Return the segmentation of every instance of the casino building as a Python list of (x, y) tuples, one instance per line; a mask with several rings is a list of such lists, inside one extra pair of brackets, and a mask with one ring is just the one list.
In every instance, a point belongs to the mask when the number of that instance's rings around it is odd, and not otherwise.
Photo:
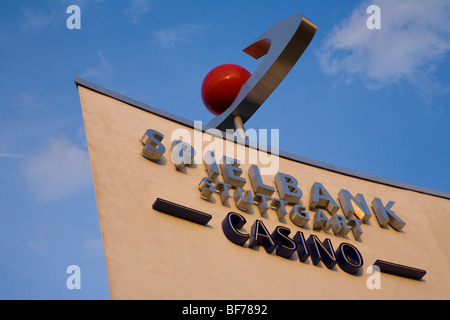
[[(111, 299), (283, 299), (450, 299), (450, 194), (350, 170), (258, 145), (248, 139), (225, 132), (232, 125), (239, 129), (257, 108), (248, 113), (241, 105), (262, 97), (265, 92), (239, 94), (232, 108), (206, 125), (173, 115), (79, 78), (74, 78), (80, 97), (91, 164), (110, 289)], [(264, 88), (277, 86), (271, 67), (277, 67), (281, 58), (292, 59), (292, 42), (305, 49), (308, 44), (301, 41), (312, 29), (304, 22), (296, 24), (288, 45), (277, 43), (275, 37), (287, 33), (294, 22), (287, 19), (269, 30), (245, 50), (253, 56), (267, 55), (269, 60), (277, 53), (272, 61), (261, 63), (269, 76), (258, 79), (251, 78), (246, 82), (256, 86), (265, 81)]]

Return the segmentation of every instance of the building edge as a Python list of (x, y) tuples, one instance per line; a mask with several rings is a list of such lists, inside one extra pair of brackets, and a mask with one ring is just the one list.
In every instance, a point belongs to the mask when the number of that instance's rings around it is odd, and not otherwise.
[[(333, 172), (373, 182), (402, 189), (409, 190), (446, 199), (450, 199), (450, 192), (441, 191), (390, 179), (377, 176), (337, 166), (280, 150), (276, 150), (280, 157)], [(102, 87), (79, 77), (75, 76), (73, 81), (77, 87), (81, 86), (114, 99), (125, 103), (144, 111), (149, 112), (178, 123), (198, 130), (200, 129), (204, 132), (211, 128), (205, 125), (200, 128), (195, 125), (194, 121), (173, 114), (151, 106), (139, 101)], [(222, 131), (223, 135), (227, 140), (242, 144), (247, 147), (254, 148), (248, 141), (238, 137), (230, 135)], [(270, 147), (262, 146), (258, 146), (257, 149), (261, 149), (270, 153)]]

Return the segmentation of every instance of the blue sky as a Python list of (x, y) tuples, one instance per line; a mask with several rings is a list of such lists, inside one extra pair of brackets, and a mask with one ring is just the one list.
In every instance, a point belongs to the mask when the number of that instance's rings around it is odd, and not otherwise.
[[(204, 77), (213, 67), (226, 63), (240, 64), (253, 73), (259, 63), (240, 51), (262, 32), (292, 13), (300, 12), (318, 25), (318, 31), (310, 46), (286, 79), (245, 126), (255, 128), (280, 128), (280, 149), (296, 154), (351, 169), (438, 190), (450, 192), (450, 72), (450, 2), (443, 0), (303, 1), (251, 1), (91, 0), (5, 0), (0, 2), (0, 255), (0, 299), (109, 299), (105, 262), (79, 98), (72, 77), (78, 76), (101, 86), (186, 118), (207, 123), (212, 117), (201, 102), (200, 89)], [(81, 10), (81, 30), (69, 30), (66, 25), (68, 5), (77, 4)], [(366, 9), (372, 3), (381, 8), (381, 30), (368, 30)], [(74, 264), (81, 267), (81, 290), (68, 290), (66, 268)]]

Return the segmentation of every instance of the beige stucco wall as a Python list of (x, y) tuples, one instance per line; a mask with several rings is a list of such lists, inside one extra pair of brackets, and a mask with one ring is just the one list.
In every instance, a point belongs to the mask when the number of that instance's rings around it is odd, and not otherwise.
[[(176, 170), (170, 155), (170, 138), (173, 131), (184, 126), (136, 108), (83, 87), (79, 88), (105, 253), (110, 290), (112, 299), (372, 299), (450, 299), (450, 200), (375, 183), (324, 170), (286, 159), (280, 158), (280, 171), (296, 177), (303, 192), (302, 200), (307, 207), (310, 197), (310, 189), (314, 182), (321, 182), (336, 200), (340, 188), (347, 189), (353, 194), (363, 193), (369, 205), (376, 196), (385, 204), (390, 200), (395, 202), (394, 210), (407, 224), (402, 232), (380, 227), (373, 213), (370, 222), (362, 226), (364, 234), (357, 242), (351, 232), (345, 237), (312, 229), (312, 221), (306, 229), (294, 225), (288, 217), (281, 222), (272, 208), (262, 217), (255, 204), (248, 214), (237, 209), (232, 199), (224, 206), (216, 193), (210, 201), (201, 200), (197, 185), (206, 174), (204, 164), (189, 167), (182, 172)], [(343, 242), (351, 243), (358, 248), (364, 259), (364, 271), (355, 276), (346, 273), (337, 266), (330, 271), (322, 263), (315, 267), (309, 258), (305, 263), (300, 262), (295, 254), (289, 259), (266, 253), (263, 248), (250, 249), (247, 245), (241, 247), (230, 242), (222, 232), (221, 222), (229, 211), (239, 212), (248, 220), (244, 228), (247, 232), (256, 219), (262, 220), (270, 232), (278, 225), (289, 227), (293, 236), (296, 231), (302, 231), (306, 238), (313, 233), (323, 240), (329, 237), (335, 249)], [(381, 274), (381, 290), (369, 290), (365, 284), (369, 275), (365, 271), (377, 258), (423, 269), (428, 272), (421, 281)], [(206, 227), (199, 225), (152, 210), (152, 204), (158, 197), (211, 214), (212, 218)], [(154, 129), (166, 135), (163, 142), (167, 150), (159, 164), (141, 157), (142, 144), (140, 140), (146, 129)], [(264, 176), (264, 183), (275, 187), (273, 176)], [(248, 180), (248, 164), (243, 163), (244, 177)], [(251, 189), (249, 180), (243, 189)], [(194, 130), (185, 126), (190, 133)]]

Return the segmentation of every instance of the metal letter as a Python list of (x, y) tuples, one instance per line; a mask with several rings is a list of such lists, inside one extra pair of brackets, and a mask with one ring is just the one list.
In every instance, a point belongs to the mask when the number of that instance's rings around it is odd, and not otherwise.
[(333, 231), (335, 235), (341, 234), (343, 236), (349, 233), (350, 229), (346, 222), (345, 217), (342, 216), (337, 214), (332, 214), (331, 221)]
[(363, 258), (361, 254), (357, 248), (352, 245), (348, 243), (341, 243), (335, 253), (338, 264), (342, 270), (350, 274), (354, 274), (359, 271), (359, 270), (363, 265)]
[(164, 146), (161, 142), (165, 136), (154, 129), (148, 129), (140, 140), (144, 144), (144, 148), (142, 150), (142, 156), (150, 160), (155, 161), (160, 159), (166, 150)]
[(401, 230), (406, 224), (397, 216), (395, 214), (391, 209), (395, 202), (389, 200), (388, 205), (384, 206), (379, 198), (375, 198), (372, 202), (372, 206), (374, 210), (377, 219), (380, 225), (381, 226), (386, 228), (388, 223), (392, 227), (397, 230)]
[(216, 189), (215, 188), (212, 183), (213, 183), (213, 180), (209, 178), (204, 177), (199, 184), (199, 186), (198, 187), (201, 193), (201, 198), (206, 200), (210, 198), (214, 194)]
[(191, 164), (193, 163), (193, 159), (195, 156), (195, 151), (193, 147), (189, 144), (183, 141), (178, 140), (174, 140), (171, 145), (172, 151), (172, 159), (177, 169), (181, 169), (185, 167), (186, 164)]
[(289, 216), (292, 222), (296, 225), (302, 227), (306, 225), (309, 221), (310, 219), (309, 215), (304, 206), (297, 204), (291, 210), (289, 214)]
[(253, 225), (252, 224), (250, 235), (250, 240), (249, 247), (252, 248), (256, 246), (257, 245), (263, 245), (264, 248), (267, 253), (271, 253), (275, 250), (276, 246), (276, 245), (270, 235), (262, 221), (258, 220), (257, 219)]
[(219, 129), (223, 131), (227, 129), (235, 129), (233, 119), (236, 116), (240, 116), (244, 123), (252, 116), (282, 81), (295, 64), (306, 49), (314, 36), (318, 26), (300, 14), (293, 14), (272, 27), (256, 39), (251, 45), (244, 49), (244, 52), (256, 59), (266, 56), (265, 58), (241, 89), (237, 97), (233, 103), (224, 113), (210, 121), (208, 125), (210, 127)]
[(276, 209), (279, 220), (281, 221), (287, 213), (285, 205), (289, 202), (280, 199), (274, 198), (273, 199), (271, 203), (271, 206), (274, 206)]
[(323, 211), (319, 209), (316, 213), (313, 220), (313, 229), (320, 229), (329, 230), (332, 224), (326, 215)]
[[(352, 218), (353, 214), (357, 216), (361, 221), (367, 222), (371, 217), (370, 210), (365, 200), (363, 195), (359, 193), (354, 198), (350, 193), (350, 192), (342, 188), (338, 194), (338, 198), (345, 216), (348, 219)], [(355, 209), (354, 204), (357, 204)]]
[(294, 252), (295, 252), (297, 247), (294, 241), (288, 237), (290, 233), (291, 232), (289, 228), (281, 226), (279, 226), (272, 232), (271, 236), (274, 242), (277, 246), (276, 250), (276, 254), (285, 258), (290, 258)]
[(271, 197), (267, 196), (262, 194), (256, 193), (254, 199), (258, 204), (259, 212), (260, 210), (261, 215), (263, 215), (268, 211), (269, 207), (268, 203), (267, 202), (268, 199), (271, 199)]
[(275, 184), (281, 199), (293, 204), (297, 203), (299, 201), (303, 194), (298, 186), (298, 182), (293, 176), (279, 172), (275, 175)]
[(302, 232), (298, 231), (294, 237), (293, 238), (297, 248), (297, 252), (299, 259), (301, 262), (305, 262), (306, 260), (310, 255), (309, 251), (306, 244), (305, 238)]
[(307, 246), (308, 246), (313, 264), (316, 265), (321, 261), (324, 263), (327, 268), (332, 269), (336, 264), (336, 259), (331, 241), (327, 237), (323, 243), (319, 240), (317, 236), (311, 234), (306, 242)]
[(253, 196), (251, 190), (246, 190), (244, 195), (243, 193), (243, 189), (239, 187), (237, 187), (233, 194), (235, 202), (237, 208), (243, 211), (246, 211), (253, 203)]
[(321, 183), (315, 182), (311, 188), (310, 209), (320, 208), (327, 209), (331, 213), (336, 213), (339, 209), (339, 207), (335, 201)]
[(356, 239), (360, 238), (363, 232), (361, 226), (361, 220), (353, 218), (350, 218), (347, 223), (352, 229), (353, 234), (355, 238)]
[(225, 156), (223, 158), (223, 162), (220, 166), (222, 173), (224, 181), (225, 182), (231, 185), (236, 188), (238, 187), (242, 187), (246, 184), (246, 179), (239, 176), (244, 172), (241, 168), (239, 168), (240, 163), (237, 159), (233, 159)]
[(250, 237), (250, 235), (239, 231), (244, 225), (246, 223), (246, 219), (240, 214), (233, 212), (229, 212), (225, 218), (222, 223), (222, 228), (224, 233), (228, 240), (238, 245), (244, 245)]
[(214, 152), (210, 151), (207, 151), (204, 156), (204, 160), (206, 169), (208, 174), (208, 177), (214, 180), (219, 176), (220, 172), (219, 173), (219, 168), (216, 162)]
[(250, 179), (251, 184), (255, 193), (257, 193), (265, 195), (270, 197), (274, 192), (276, 190), (272, 187), (264, 184), (261, 177), (259, 170), (259, 168), (255, 165), (251, 165), (251, 166), (248, 171), (248, 172)]
[(223, 203), (225, 203), (231, 196), (229, 192), (229, 188), (231, 188), (231, 185), (229, 184), (218, 181), (216, 186), (216, 190), (219, 192), (222, 204)]

